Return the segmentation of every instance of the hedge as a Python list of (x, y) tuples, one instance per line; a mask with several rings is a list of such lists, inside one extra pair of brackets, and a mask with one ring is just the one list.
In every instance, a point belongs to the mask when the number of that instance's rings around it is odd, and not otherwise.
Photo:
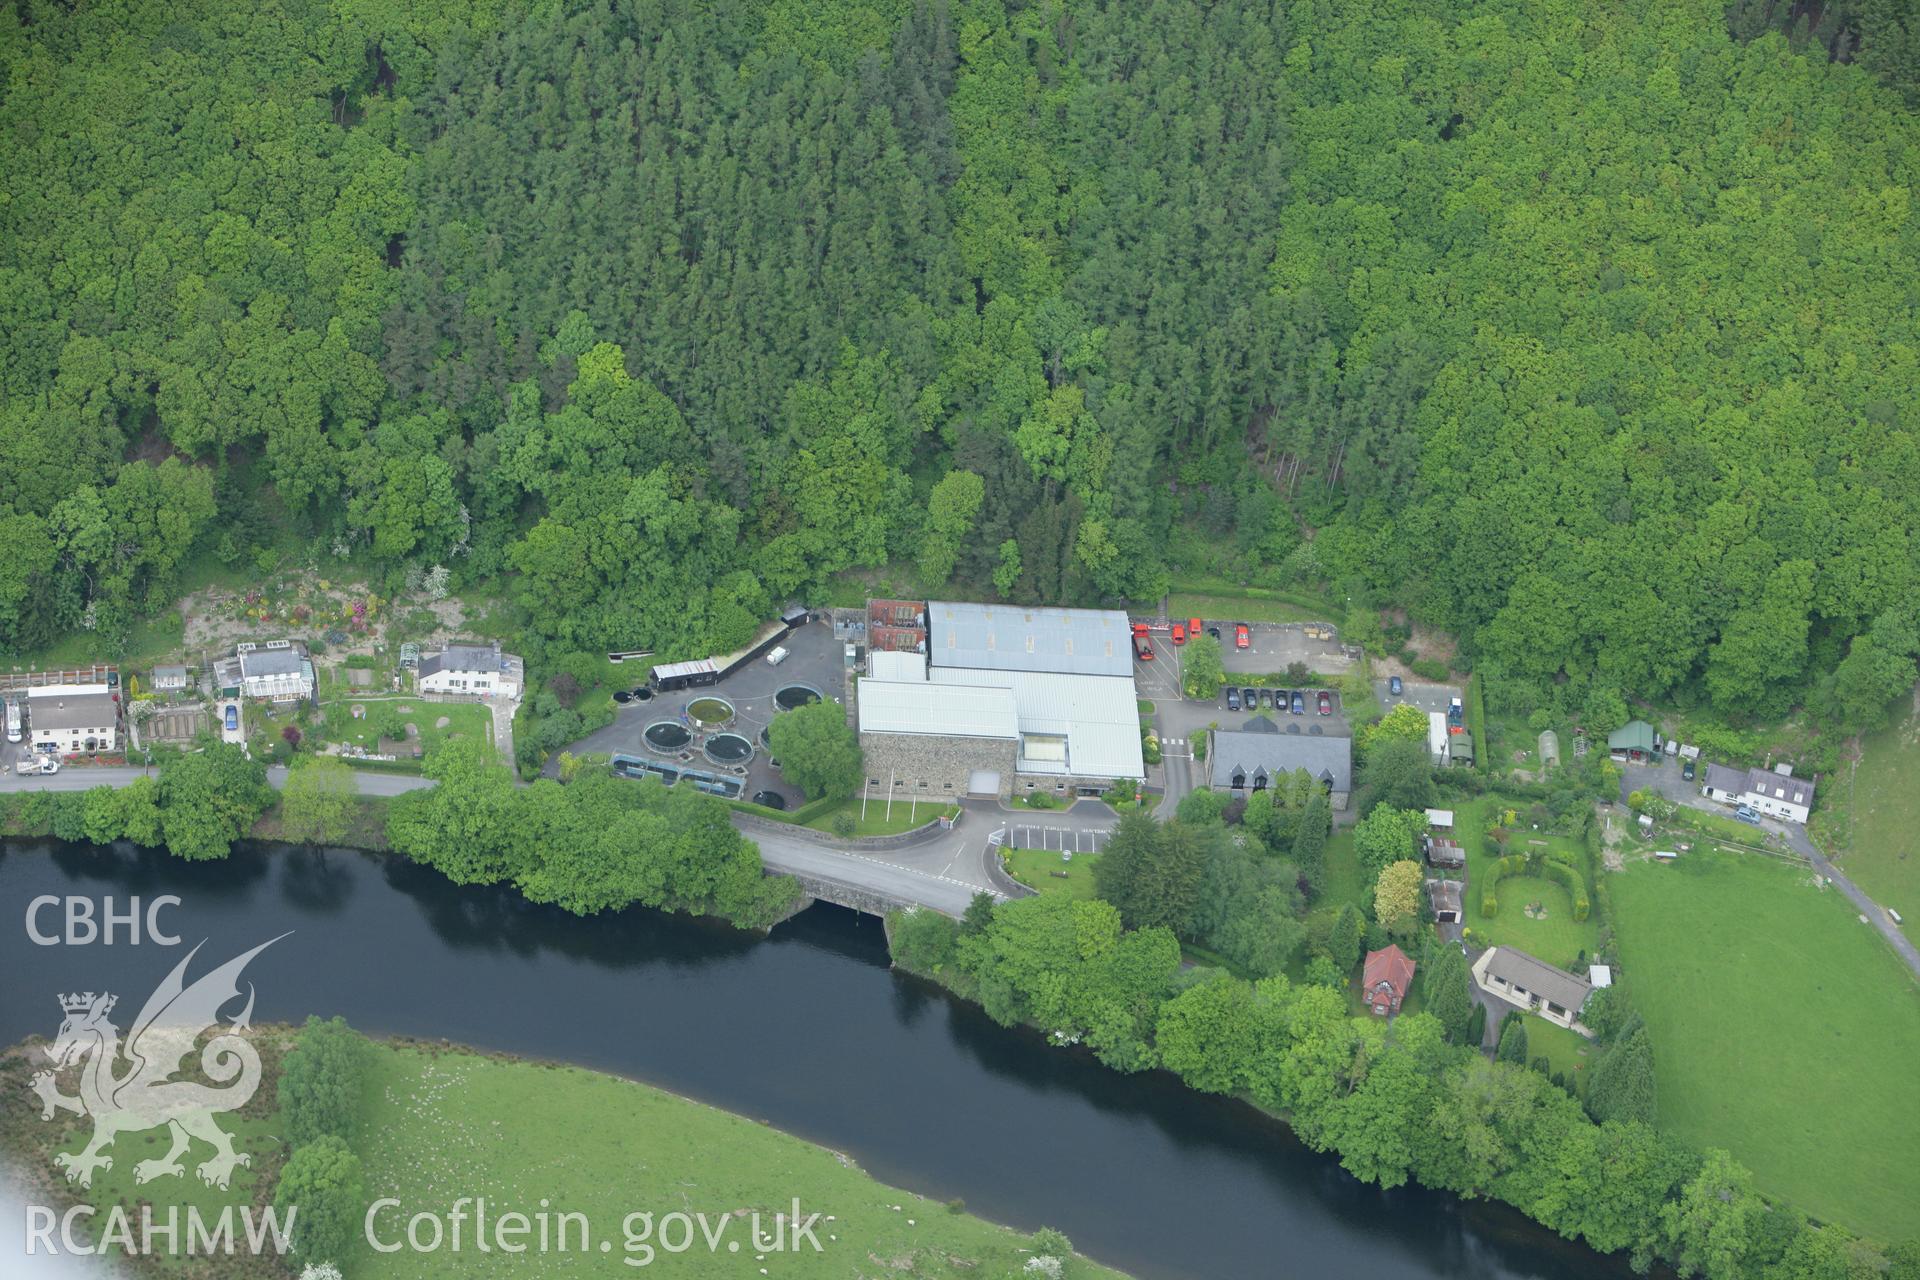
[(1491, 754), (1485, 726), (1485, 704), (1482, 677), (1476, 672), (1469, 677), (1466, 687), (1464, 702), (1464, 716), (1469, 732), (1473, 735), (1475, 756), (1474, 767), (1477, 771), (1485, 771), (1489, 769)]
[(1506, 855), (1493, 862), (1484, 874), (1486, 882), (1483, 887), (1481, 903), (1481, 915), (1491, 918), (1497, 915), (1498, 906), (1497, 889), (1498, 881), (1504, 876), (1523, 871), (1528, 865), (1528, 855), (1516, 853)]
[(1572, 901), (1574, 921), (1582, 922), (1588, 919), (1591, 905), (1583, 876), (1576, 868), (1551, 856), (1535, 857), (1524, 854), (1509, 854), (1493, 862), (1483, 874), (1485, 882), (1482, 888), (1481, 914), (1488, 918), (1496, 917), (1498, 908), (1497, 887), (1501, 878), (1520, 873), (1543, 874), (1566, 888)]
[(1544, 861), (1544, 869), (1548, 876), (1562, 884), (1568, 891), (1573, 904), (1573, 919), (1577, 922), (1583, 922), (1588, 919), (1590, 912), (1590, 903), (1583, 876), (1574, 867), (1550, 858)]

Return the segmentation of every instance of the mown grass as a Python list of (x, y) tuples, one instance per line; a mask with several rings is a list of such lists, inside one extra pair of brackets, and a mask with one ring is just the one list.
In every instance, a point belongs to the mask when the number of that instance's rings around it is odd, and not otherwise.
[(1016, 880), (1044, 894), (1057, 894), (1076, 899), (1095, 898), (1093, 871), (1100, 855), (1092, 853), (1080, 853), (1069, 856), (1060, 851), (1023, 849), (1003, 850), (1006, 868)]
[(1529, 1060), (1544, 1056), (1549, 1060), (1550, 1072), (1561, 1073), (1570, 1083), (1583, 1078), (1597, 1057), (1599, 1050), (1592, 1042), (1574, 1032), (1532, 1014), (1525, 1014), (1523, 1019), (1527, 1034)]
[[(958, 813), (958, 806), (952, 803), (904, 797), (893, 800), (890, 806), (885, 798), (867, 799), (863, 816), (861, 798), (855, 797), (821, 810), (802, 825), (816, 829), (857, 838), (900, 834), (931, 822), (943, 816), (952, 817)], [(842, 833), (834, 824), (843, 813), (852, 817), (852, 831)]]
[(1815, 888), (1806, 868), (1758, 856), (1694, 852), (1669, 865), (1643, 861), (1610, 878), (1623, 982), (1654, 1037), (1661, 1126), (1701, 1146), (1725, 1147), (1753, 1170), (1760, 1190), (1786, 1198), (1814, 1215), (1887, 1240), (1911, 1235), (1920, 1192), (1920, 998), (1911, 974), (1836, 890)]
[[(359, 745), (370, 752), (379, 750), (378, 739), (370, 727), (376, 708), (391, 705), (400, 709), (402, 721), (416, 726), (419, 736), (407, 740), (429, 751), (438, 743), (459, 734), (492, 741), (492, 717), (489, 708), (477, 703), (441, 702), (396, 695), (341, 694), (324, 700), (321, 709), (325, 716), (325, 725), (315, 727), (315, 733), (327, 741)], [(357, 703), (367, 708), (367, 718), (353, 719), (350, 708)], [(437, 724), (443, 717), (450, 722), (444, 727)]]
[(1224, 628), (1236, 622), (1288, 623), (1337, 620), (1327, 610), (1307, 607), (1286, 600), (1210, 591), (1206, 592), (1177, 592), (1170, 597), (1170, 615), (1175, 618), (1200, 617), (1211, 625), (1217, 623), (1223, 626), (1223, 639), (1231, 644), (1231, 636), (1224, 633)]
[[(1502, 855), (1485, 837), (1486, 822), (1497, 808), (1510, 803), (1495, 796), (1481, 796), (1456, 810), (1455, 838), (1466, 848), (1468, 888), (1465, 894), (1465, 919), (1474, 947), (1501, 945), (1513, 947), (1559, 967), (1573, 969), (1582, 950), (1590, 954), (1598, 943), (1599, 922), (1591, 912), (1587, 921), (1574, 921), (1570, 894), (1559, 883), (1541, 876), (1512, 876), (1500, 878), (1496, 891), (1498, 910), (1491, 918), (1481, 912), (1482, 895), (1493, 863)], [(1575, 867), (1583, 864), (1583, 853), (1565, 837), (1516, 829), (1505, 852), (1558, 852), (1567, 854)], [(1528, 904), (1540, 904), (1545, 913), (1534, 919), (1525, 914)]]
[[(732, 1211), (717, 1251), (711, 1253), (696, 1227), (692, 1250), (653, 1258), (654, 1266), (673, 1275), (735, 1279), (767, 1272), (783, 1277), (974, 1277), (1018, 1274), (1025, 1262), (1024, 1237), (941, 1204), (877, 1183), (846, 1158), (745, 1118), (622, 1079), (573, 1068), (383, 1046), (376, 1054), (361, 1126), (367, 1197), (395, 1196), (409, 1208), (444, 1212), (459, 1196), (487, 1195), (490, 1213), (537, 1212), (542, 1202), (586, 1215), (595, 1243), (588, 1253), (374, 1253), (364, 1248), (341, 1270), (359, 1280), (507, 1275), (623, 1276), (642, 1273), (627, 1260), (623, 1219), (635, 1212), (707, 1214), (709, 1225)], [(804, 1212), (820, 1212), (820, 1251), (770, 1253), (756, 1261), (748, 1236), (754, 1210), (765, 1226), (797, 1196)], [(1118, 1275), (1081, 1258), (1069, 1267), (1074, 1276)], [(391, 1213), (380, 1228), (390, 1235), (402, 1228)]]

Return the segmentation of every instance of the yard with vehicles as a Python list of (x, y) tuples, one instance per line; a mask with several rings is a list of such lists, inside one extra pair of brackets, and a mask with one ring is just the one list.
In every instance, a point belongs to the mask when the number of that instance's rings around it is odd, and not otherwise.
[[(1498, 945), (1515, 947), (1560, 968), (1574, 969), (1582, 955), (1591, 955), (1599, 941), (1599, 920), (1590, 908), (1587, 920), (1577, 920), (1568, 887), (1545, 875), (1506, 874), (1497, 878), (1497, 912), (1490, 917), (1482, 911), (1484, 891), (1493, 876), (1492, 865), (1508, 854), (1561, 855), (1585, 877), (1587, 861), (1585, 850), (1569, 837), (1532, 830), (1524, 816), (1527, 807), (1489, 794), (1459, 806), (1455, 812), (1455, 838), (1466, 848), (1467, 882), (1464, 906), (1468, 940), (1476, 948)], [(1515, 814), (1503, 849), (1486, 834), (1493, 819), (1508, 812)]]
[(1836, 889), (1820, 887), (1807, 867), (1761, 856), (1692, 852), (1669, 864), (1646, 860), (1609, 877), (1621, 982), (1653, 1034), (1660, 1126), (1702, 1147), (1723, 1147), (1753, 1170), (1760, 1191), (1787, 1199), (1818, 1218), (1890, 1240), (1910, 1236), (1920, 1192), (1920, 1004), (1912, 977)]

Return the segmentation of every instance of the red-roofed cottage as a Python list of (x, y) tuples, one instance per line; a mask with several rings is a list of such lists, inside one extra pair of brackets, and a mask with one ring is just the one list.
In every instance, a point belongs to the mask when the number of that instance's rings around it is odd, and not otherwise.
[(1370, 952), (1365, 957), (1363, 973), (1363, 997), (1374, 1014), (1384, 1016), (1398, 1012), (1411, 984), (1416, 965), (1400, 948), (1391, 944), (1384, 949)]

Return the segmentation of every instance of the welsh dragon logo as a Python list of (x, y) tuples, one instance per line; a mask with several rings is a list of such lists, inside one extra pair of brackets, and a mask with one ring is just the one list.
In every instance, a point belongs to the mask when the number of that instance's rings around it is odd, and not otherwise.
[[(96, 1169), (112, 1170), (112, 1157), (105, 1153), (120, 1133), (137, 1133), (165, 1125), (170, 1130), (171, 1148), (163, 1157), (139, 1161), (134, 1170), (137, 1183), (184, 1174), (181, 1159), (196, 1138), (214, 1147), (214, 1155), (196, 1167), (202, 1182), (225, 1189), (236, 1167), (250, 1164), (250, 1155), (235, 1150), (231, 1136), (215, 1122), (216, 1114), (244, 1107), (258, 1087), (262, 1068), (255, 1048), (241, 1032), (248, 1028), (255, 998), (249, 982), (245, 1008), (226, 1024), (219, 1023), (220, 1010), (240, 995), (238, 980), (247, 963), (279, 937), (242, 954), (187, 986), (185, 972), (201, 946), (195, 946), (153, 993), (131, 1025), (123, 1048), (117, 1027), (109, 1019), (118, 998), (110, 992), (61, 995), (64, 1018), (54, 1042), (43, 1051), (54, 1065), (33, 1075), (30, 1086), (43, 1102), (43, 1121), (64, 1110), (93, 1118), (95, 1128), (83, 1150), (54, 1156), (69, 1182), (88, 1187)], [(219, 1028), (200, 1050), (200, 1070), (220, 1087), (174, 1078), (206, 1030)], [(60, 1092), (55, 1073), (80, 1062), (78, 1097)]]

